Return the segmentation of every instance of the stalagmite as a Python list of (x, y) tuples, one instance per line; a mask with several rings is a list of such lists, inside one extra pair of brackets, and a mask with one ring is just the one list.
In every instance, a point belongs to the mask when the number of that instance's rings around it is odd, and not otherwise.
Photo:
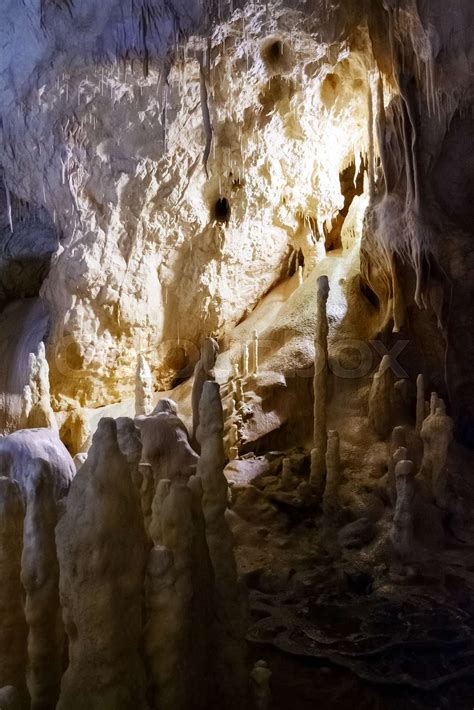
[(213, 595), (211, 569), (205, 541), (204, 521), (200, 510), (201, 524), (196, 513), (196, 496), (193, 489), (179, 482), (172, 483), (161, 480), (153, 504), (153, 518), (150, 528), (155, 546), (150, 555), (146, 588), (148, 615), (148, 622), (145, 634), (145, 642), (152, 675), (156, 706), (168, 710), (186, 710), (191, 707), (202, 710), (208, 707), (210, 696), (209, 687), (212, 677), (210, 667), (213, 632), (211, 620), (211, 607)]
[(323, 498), (323, 511), (326, 516), (332, 516), (338, 509), (338, 493), (341, 480), (340, 447), (340, 443), (339, 436), (337, 431), (328, 431), (328, 437), (326, 457), (326, 480)]
[[(440, 405), (440, 400), (439, 396), (436, 392), (432, 392), (430, 398), (430, 403), (429, 414), (433, 416)], [(421, 428), (420, 431), (421, 433)]]
[(413, 506), (415, 491), (414, 468), (413, 462), (406, 460), (399, 460), (395, 467), (396, 487), (396, 504), (390, 537), (394, 550), (400, 560), (404, 562), (410, 559), (414, 554), (413, 549), (414, 545), (413, 532), (413, 517), (414, 513)]
[(258, 660), (255, 664), (250, 674), (250, 688), (252, 703), (252, 710), (270, 710), (271, 694), (270, 681), (272, 673), (267, 664), (264, 660)]
[(206, 338), (203, 343), (200, 358), (194, 370), (194, 379), (192, 393), (193, 430), (192, 435), (193, 444), (196, 444), (196, 434), (199, 424), (199, 405), (204, 383), (209, 380), (215, 380), (215, 376), (214, 369), (219, 349), (217, 342), (212, 338)]
[(322, 490), (321, 482), (324, 477), (326, 468), (327, 426), (328, 374), (328, 337), (327, 302), (329, 294), (329, 282), (327, 276), (319, 276), (317, 283), (317, 302), (315, 348), (315, 370), (313, 386), (314, 402), (314, 419), (313, 450), (311, 454), (311, 466), (310, 483), (316, 490)]
[(162, 478), (173, 480), (178, 477), (187, 481), (189, 477), (195, 473), (198, 456), (190, 444), (188, 432), (182, 420), (173, 411), (165, 409), (147, 417), (137, 417), (135, 422), (140, 432), (142, 444), (142, 461), (150, 464), (153, 470), (155, 485)]
[(67, 499), (66, 511), (56, 527), (56, 539), (60, 571), (60, 596), (65, 628), (69, 641), (69, 665), (63, 677), (57, 710), (81, 710), (85, 707), (107, 710), (127, 710), (131, 707), (139, 709), (144, 706), (144, 673), (138, 651), (139, 642), (142, 632), (141, 601), (145, 559), (145, 536), (142, 517), (126, 460), (118, 447), (116, 421), (105, 418), (99, 422), (88, 458), (74, 479)]
[(298, 268), (298, 286), (300, 287), (302, 286), (304, 281), (303, 268), (304, 267), (300, 266)]
[(55, 532), (58, 516), (54, 492), (54, 476), (48, 463), (42, 459), (36, 459), (31, 462), (27, 482), (27, 500), (23, 539), (23, 549), (21, 561), (21, 579), (26, 593), (25, 614), (29, 628), (28, 641), (28, 664), (27, 679), (32, 709), (55, 708), (59, 695), (64, 645), (64, 632), (59, 603), (59, 569), (56, 551)]
[(386, 439), (390, 432), (392, 423), (391, 408), (391, 399), (392, 377), (390, 366), (390, 356), (385, 354), (376, 373), (374, 374), (369, 397), (369, 422), (372, 429), (381, 439)]
[(135, 382), (135, 416), (150, 414), (153, 408), (152, 404), (153, 392), (153, 381), (151, 371), (144, 355), (140, 353), (138, 356), (137, 362)]
[(256, 375), (259, 371), (259, 343), (258, 334), (257, 330), (253, 330), (252, 341), (252, 349), (251, 370), (252, 374)]
[(417, 378), (416, 385), (416, 433), (420, 436), (422, 426), (425, 416), (425, 401), (424, 382), (424, 378), (422, 374), (419, 374)]
[(407, 441), (407, 434), (405, 426), (398, 426), (393, 429), (390, 444), (390, 451), (388, 465), (388, 482), (389, 494), (393, 503), (395, 500), (396, 489), (395, 468), (396, 461), (394, 459), (396, 452), (401, 448), (406, 447)]
[(216, 585), (215, 611), (217, 619), (216, 658), (216, 678), (219, 686), (218, 691), (221, 706), (237, 710), (244, 707), (247, 688), (247, 676), (245, 660), (246, 605), (244, 594), (238, 579), (233, 547), (233, 536), (228, 525), (225, 515), (228, 503), (228, 486), (223, 471), (225, 460), (222, 440), (224, 423), (218, 383), (205, 382), (200, 404), (200, 424), (197, 434), (201, 447), (201, 456), (198, 463), (198, 474), (202, 482), (203, 494), (202, 504), (206, 526), (206, 537)]
[(38, 349), (38, 354), (31, 353), (29, 359), (28, 383), (23, 392), (23, 402), (22, 407), (23, 413), (23, 417), (27, 416), (24, 426), (28, 428), (46, 427), (58, 432), (58, 426), (56, 418), (51, 406), (49, 376), (49, 366), (46, 357), (44, 343), (41, 342)]
[(151, 550), (148, 560), (145, 587), (145, 599), (147, 618), (144, 641), (146, 654), (149, 661), (150, 671), (153, 681), (154, 705), (164, 710), (179, 709), (184, 704), (179, 700), (182, 690), (179, 669), (179, 638), (182, 621), (180, 600), (176, 592), (176, 576), (173, 553), (165, 546), (157, 545)]
[(436, 411), (425, 419), (421, 431), (421, 437), (424, 445), (423, 458), (418, 477), (427, 483), (436, 502), (443, 508), (446, 504), (446, 498), (448, 477), (447, 462), (449, 447), (453, 438), (453, 421), (446, 413), (444, 402), (440, 398)]
[(247, 377), (249, 373), (249, 350), (248, 345), (247, 343), (243, 343), (242, 348), (242, 369), (241, 367), (243, 377)]
[(11, 685), (26, 698), (27, 628), (24, 615), (23, 604), (24, 595), (20, 579), (24, 510), (23, 500), (20, 488), (16, 482), (4, 477), (0, 477), (0, 644), (0, 688)]

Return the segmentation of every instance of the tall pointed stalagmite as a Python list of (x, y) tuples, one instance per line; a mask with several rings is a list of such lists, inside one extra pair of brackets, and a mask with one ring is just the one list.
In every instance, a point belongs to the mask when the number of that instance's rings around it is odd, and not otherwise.
[(422, 374), (419, 374), (416, 381), (416, 433), (420, 436), (422, 426), (425, 416), (425, 401), (424, 382), (424, 378)]
[(328, 277), (324, 275), (318, 278), (317, 285), (317, 306), (315, 344), (315, 369), (313, 386), (314, 400), (314, 415), (313, 449), (311, 455), (311, 466), (310, 483), (317, 491), (322, 491), (326, 465), (325, 460), (327, 444), (327, 412), (328, 390), (328, 337), (327, 302), (329, 294), (329, 284)]
[(55, 707), (59, 696), (64, 646), (64, 629), (62, 621), (59, 600), (59, 568), (56, 551), (55, 532), (58, 516), (54, 492), (54, 477), (49, 465), (44, 459), (35, 459), (30, 463), (27, 479), (27, 504), (24, 524), (23, 547), (21, 563), (21, 578), (26, 593), (25, 614), (29, 628), (28, 641), (28, 665), (27, 678), (32, 710), (41, 710)]
[(23, 599), (24, 595), (20, 577), (24, 511), (23, 499), (19, 485), (15, 481), (0, 476), (0, 641), (0, 687), (13, 686), (26, 699), (27, 628), (23, 608)]
[(369, 398), (369, 423), (373, 431), (382, 439), (386, 439), (390, 433), (392, 426), (391, 399), (392, 379), (392, 375), (390, 367), (390, 359), (389, 355), (385, 355), (373, 377)]
[(67, 498), (65, 513), (55, 529), (60, 572), (60, 595), (65, 627), (69, 642), (69, 665), (63, 677), (57, 710), (82, 710), (86, 707), (104, 710), (128, 710), (132, 707), (141, 710), (144, 705), (144, 672), (138, 649), (142, 631), (142, 593), (145, 563), (145, 535), (142, 516), (127, 461), (118, 446), (116, 421), (105, 418), (99, 422), (88, 458), (75, 477)]
[(199, 424), (199, 405), (204, 384), (208, 380), (215, 381), (215, 376), (214, 369), (219, 349), (217, 342), (213, 338), (209, 337), (204, 340), (202, 345), (200, 358), (194, 370), (194, 378), (192, 394), (193, 431), (192, 436), (193, 444), (198, 446), (196, 434)]
[(216, 585), (215, 610), (217, 624), (216, 639), (216, 678), (218, 682), (219, 703), (223, 707), (238, 710), (245, 707), (248, 681), (245, 658), (245, 638), (247, 618), (245, 596), (238, 578), (233, 546), (234, 540), (225, 515), (228, 504), (228, 485), (223, 471), (225, 462), (223, 443), (224, 421), (218, 383), (205, 382), (200, 404), (200, 426), (197, 433), (201, 448), (201, 455), (198, 465), (198, 475), (202, 481), (203, 495), (202, 503), (206, 527), (206, 537)]

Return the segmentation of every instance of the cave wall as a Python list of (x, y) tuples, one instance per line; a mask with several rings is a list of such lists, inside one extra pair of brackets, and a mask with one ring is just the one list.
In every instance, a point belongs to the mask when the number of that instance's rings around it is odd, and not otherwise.
[[(179, 371), (189, 374), (202, 337), (211, 334), (221, 339), (287, 271), (293, 249), (300, 249), (305, 220), (310, 219), (317, 237), (344, 206), (339, 173), (367, 150), (367, 66), (371, 59), (366, 32), (361, 32), (351, 54), (343, 42), (325, 44), (310, 30), (306, 13), (276, 2), (274, 6), (247, 5), (232, 12), (222, 6), (219, 23), (196, 7), (150, 3), (54, 3), (42, 2), (23, 8), (6, 7), (10, 29), (3, 52), (2, 164), (12, 195), (44, 207), (62, 238), (40, 293), (52, 318), (48, 344), (53, 402), (57, 409), (70, 408), (73, 399), (86, 406), (101, 406), (132, 394), (137, 353), (145, 353), (152, 367), (156, 387), (167, 387)], [(16, 48), (28, 39), (32, 44), (18, 68), (12, 59)], [(216, 215), (216, 203), (225, 197), (230, 207), (229, 219)], [(315, 7), (314, 28), (324, 8)]]

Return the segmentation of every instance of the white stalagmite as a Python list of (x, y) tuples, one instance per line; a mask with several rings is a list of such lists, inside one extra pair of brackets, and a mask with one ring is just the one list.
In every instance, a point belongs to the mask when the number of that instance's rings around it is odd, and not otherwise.
[(46, 358), (45, 347), (42, 341), (39, 346), (37, 355), (30, 353), (29, 360), (28, 383), (23, 392), (22, 414), (27, 419), (21, 423), (25, 428), (39, 428), (43, 427), (58, 431), (58, 426), (56, 418), (51, 406), (49, 375), (49, 366)]
[(59, 696), (64, 646), (64, 634), (59, 601), (59, 568), (56, 551), (55, 532), (58, 516), (54, 487), (54, 478), (50, 465), (44, 459), (34, 459), (29, 465), (27, 481), (27, 500), (23, 536), (23, 549), (21, 561), (21, 579), (26, 593), (25, 614), (29, 628), (28, 641), (28, 664), (27, 679), (31, 700), (31, 707), (35, 709), (55, 707)]
[(395, 552), (401, 561), (406, 562), (413, 556), (414, 537), (413, 532), (413, 506), (415, 491), (414, 468), (413, 462), (406, 460), (399, 460), (396, 465), (395, 469), (396, 487), (396, 504), (390, 536), (393, 547)]
[(326, 516), (330, 516), (336, 512), (338, 508), (338, 493), (341, 481), (340, 444), (339, 435), (337, 431), (329, 431), (328, 436), (326, 458), (326, 480), (323, 498), (323, 511)]
[(217, 624), (216, 635), (216, 677), (218, 685), (219, 706), (237, 710), (246, 707), (247, 682), (245, 639), (247, 620), (247, 612), (245, 596), (237, 574), (237, 568), (233, 550), (234, 540), (225, 515), (228, 504), (228, 485), (223, 471), (225, 462), (223, 443), (223, 431), (224, 425), (222, 407), (218, 383), (205, 382), (200, 404), (200, 426), (197, 434), (201, 447), (201, 456), (198, 463), (198, 475), (202, 481), (203, 495), (202, 504), (206, 527), (206, 537), (216, 585), (215, 611)]
[(141, 352), (138, 356), (137, 361), (135, 385), (135, 416), (146, 415), (150, 414), (153, 408), (152, 400), (153, 396), (153, 380), (150, 368), (146, 359)]
[(317, 285), (317, 302), (315, 348), (315, 369), (313, 385), (314, 405), (314, 412), (313, 449), (311, 453), (311, 467), (310, 482), (314, 489), (322, 492), (322, 482), (324, 478), (326, 465), (327, 431), (328, 376), (328, 337), (327, 302), (329, 294), (329, 282), (327, 276), (323, 275), (318, 278)]
[(424, 378), (422, 374), (419, 374), (417, 378), (416, 385), (416, 433), (420, 436), (422, 426), (425, 416), (425, 401), (424, 382)]
[(60, 572), (60, 597), (65, 628), (69, 643), (69, 665), (63, 677), (57, 710), (82, 710), (86, 707), (104, 710), (127, 710), (131, 707), (141, 708), (144, 704), (145, 678), (138, 646), (142, 635), (142, 595), (145, 564), (145, 536), (142, 517), (127, 462), (118, 445), (115, 420), (102, 418), (96, 431), (88, 457), (74, 479), (66, 501), (66, 510), (56, 528), (56, 540)]
[(392, 424), (391, 401), (392, 377), (390, 366), (390, 359), (389, 355), (385, 355), (382, 360), (378, 369), (373, 378), (369, 398), (369, 423), (372, 429), (381, 439), (386, 439), (390, 432)]
[(243, 343), (242, 348), (242, 375), (243, 377), (247, 377), (249, 373), (249, 348), (247, 343)]
[(252, 374), (258, 374), (259, 370), (259, 341), (258, 334), (257, 330), (253, 330), (252, 341), (252, 355), (251, 368)]
[(0, 476), (0, 653), (0, 687), (12, 686), (26, 696), (27, 629), (23, 607), (23, 591), (20, 578), (24, 512), (23, 497), (19, 486), (15, 481)]

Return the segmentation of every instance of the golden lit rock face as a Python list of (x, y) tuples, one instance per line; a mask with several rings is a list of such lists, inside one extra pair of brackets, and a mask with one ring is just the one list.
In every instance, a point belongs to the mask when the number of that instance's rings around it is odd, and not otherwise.
[[(53, 317), (48, 349), (54, 407), (67, 408), (71, 399), (85, 406), (100, 406), (132, 395), (137, 355), (143, 353), (150, 364), (156, 386), (167, 387), (177, 370), (192, 369), (202, 336), (224, 336), (287, 271), (291, 249), (301, 250), (310, 267), (319, 259), (313, 242), (326, 237), (344, 204), (339, 174), (353, 161), (361, 169), (360, 154), (367, 152), (367, 69), (372, 61), (362, 32), (355, 54), (343, 45), (324, 46), (307, 31), (301, 15), (286, 12), (268, 25), (259, 8), (250, 6), (216, 28), (208, 55), (207, 43), (193, 37), (180, 45), (170, 65), (150, 60), (146, 78), (141, 62), (71, 62), (67, 56), (54, 58), (51, 66), (41, 70), (37, 83), (14, 120), (16, 161), (5, 158), (12, 188), (31, 199), (43, 199), (64, 237), (41, 292)], [(34, 163), (23, 173), (29, 145), (39, 145)]]

